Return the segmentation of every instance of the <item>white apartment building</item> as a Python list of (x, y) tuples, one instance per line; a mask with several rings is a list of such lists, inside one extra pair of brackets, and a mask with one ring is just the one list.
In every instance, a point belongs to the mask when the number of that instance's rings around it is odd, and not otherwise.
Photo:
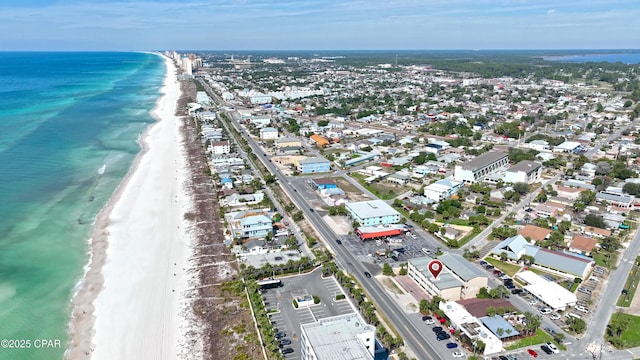
[(485, 176), (489, 175), (506, 166), (509, 165), (508, 154), (503, 152), (489, 152), (481, 155), (470, 161), (455, 166), (454, 175), (454, 180), (466, 183), (472, 183), (484, 181)]
[(211, 154), (216, 155), (230, 154), (230, 145), (229, 141), (220, 141), (216, 142), (212, 142), (209, 146)]
[(521, 183), (532, 184), (539, 181), (542, 171), (542, 164), (527, 160), (524, 160), (509, 168), (505, 173), (503, 180), (506, 183)]
[(277, 128), (271, 127), (266, 127), (261, 129), (260, 130), (260, 138), (265, 140), (272, 139), (277, 139), (279, 134)]

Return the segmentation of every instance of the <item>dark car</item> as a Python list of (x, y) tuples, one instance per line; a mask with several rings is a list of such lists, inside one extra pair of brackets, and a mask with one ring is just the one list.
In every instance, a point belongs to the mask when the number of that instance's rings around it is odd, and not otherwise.
[(503, 360), (509, 360), (509, 358), (505, 357), (507, 356), (501, 355), (498, 357), (498, 359)]
[(436, 326), (432, 328), (432, 330), (434, 333), (438, 333), (438, 332), (442, 331), (442, 327), (440, 326)]
[(521, 289), (513, 289), (511, 292), (511, 294), (517, 295), (522, 293), (524, 291)]
[(432, 319), (432, 317), (430, 316), (423, 316), (422, 319), (422, 321), (426, 321)]
[(274, 335), (276, 339), (281, 339), (285, 337), (286, 337), (286, 333), (281, 331), (279, 332), (278, 332)]
[(312, 208), (310, 208), (311, 213), (312, 212), (314, 212), (316, 211)]
[(291, 340), (287, 339), (282, 339), (280, 340), (279, 341), (279, 345), (290, 345), (292, 343)]
[(505, 287), (508, 289), (513, 289), (517, 287), (512, 283), (507, 283), (509, 284), (505, 284)]
[(338, 240), (337, 238), (336, 243), (340, 245), (342, 244), (342, 241), (339, 239)]
[(439, 341), (446, 340), (451, 338), (451, 336), (445, 332), (438, 334), (436, 339)]
[(541, 348), (546, 354), (551, 354), (554, 352), (546, 345), (542, 345)]
[(457, 348), (458, 346), (458, 344), (454, 342), (450, 342), (446, 344), (446, 347), (450, 349)]
[(483, 260), (482, 260), (478, 263), (482, 266), (487, 265), (487, 262)]
[(365, 271), (364, 274), (367, 278), (371, 278), (372, 276), (369, 272)]
[(490, 270), (494, 269), (495, 267), (492, 265), (489, 264), (485, 266), (485, 269)]
[(281, 352), (283, 355), (293, 353), (294, 351), (294, 349), (292, 348), (284, 348), (286, 349), (282, 349)]

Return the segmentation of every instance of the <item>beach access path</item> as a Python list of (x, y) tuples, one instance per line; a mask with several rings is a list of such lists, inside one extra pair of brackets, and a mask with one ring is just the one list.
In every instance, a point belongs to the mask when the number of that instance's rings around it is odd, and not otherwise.
[[(164, 58), (167, 69), (161, 96), (152, 112), (153, 117), (157, 120), (141, 137), (142, 151), (138, 156), (129, 174), (103, 211), (102, 220), (98, 219), (92, 242), (106, 240), (105, 251), (97, 252), (93, 245), (91, 266), (103, 263), (98, 274), (90, 269), (82, 284), (83, 288), (95, 288), (96, 296), (87, 318), (93, 320), (92, 333), (82, 333), (83, 326), (77, 326), (71, 335), (73, 346), (69, 348), (66, 357), (72, 359), (178, 359), (183, 348), (186, 308), (184, 293), (188, 285), (187, 260), (192, 252), (192, 242), (184, 216), (192, 207), (186, 184), (189, 176), (180, 128), (182, 120), (176, 116), (176, 108), (181, 92), (174, 65), (169, 59)], [(104, 255), (105, 259), (94, 259)]]

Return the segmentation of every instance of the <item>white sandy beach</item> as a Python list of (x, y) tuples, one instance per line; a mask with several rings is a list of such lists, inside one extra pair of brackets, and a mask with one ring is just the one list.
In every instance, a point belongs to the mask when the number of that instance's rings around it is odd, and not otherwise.
[(114, 195), (97, 220), (92, 243), (92, 260), (79, 293), (74, 300), (74, 317), (71, 329), (71, 344), (65, 356), (70, 359), (112, 360), (117, 359), (178, 359), (184, 334), (180, 330), (186, 326), (183, 314), (185, 290), (187, 286), (187, 260), (191, 253), (191, 238), (187, 232), (184, 215), (192, 207), (185, 184), (188, 174), (182, 143), (179, 118), (175, 116), (177, 102), (181, 93), (172, 62), (165, 58), (167, 72), (161, 96), (152, 114), (157, 121), (142, 137), (143, 151), (138, 157), (129, 175)]

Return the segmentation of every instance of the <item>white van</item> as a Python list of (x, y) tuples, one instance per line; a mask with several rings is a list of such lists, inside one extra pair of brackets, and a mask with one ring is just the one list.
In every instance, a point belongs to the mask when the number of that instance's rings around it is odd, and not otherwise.
[(574, 313), (568, 312), (565, 316), (568, 318), (572, 318), (583, 319), (580, 316)]

